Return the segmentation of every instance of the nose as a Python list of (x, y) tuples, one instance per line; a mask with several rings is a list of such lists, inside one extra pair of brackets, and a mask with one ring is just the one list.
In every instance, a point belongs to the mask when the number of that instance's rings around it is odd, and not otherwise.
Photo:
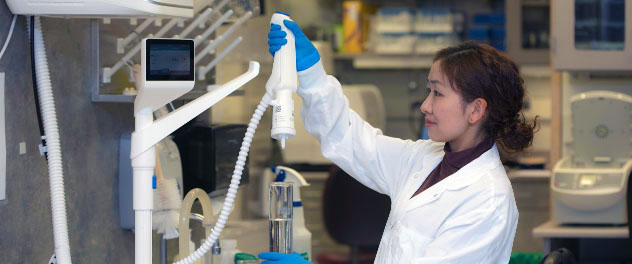
[(426, 98), (422, 104), (420, 108), (421, 112), (427, 115), (432, 113), (432, 109), (430, 101), (431, 99), (432, 94), (429, 94)]

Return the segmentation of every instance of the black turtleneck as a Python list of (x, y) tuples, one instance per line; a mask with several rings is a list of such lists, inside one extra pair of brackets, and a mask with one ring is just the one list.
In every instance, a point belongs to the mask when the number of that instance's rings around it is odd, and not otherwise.
[(415, 193), (413, 197), (453, 174), (466, 165), (490, 149), (495, 144), (495, 140), (489, 138), (484, 140), (476, 146), (462, 151), (454, 152), (450, 149), (449, 143), (445, 143), (444, 150), (445, 154), (439, 165), (433, 170)]

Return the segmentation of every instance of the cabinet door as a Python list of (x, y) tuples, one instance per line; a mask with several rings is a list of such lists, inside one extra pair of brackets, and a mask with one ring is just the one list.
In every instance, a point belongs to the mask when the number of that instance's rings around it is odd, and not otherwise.
[(505, 2), (506, 4), (506, 13), (507, 51), (509, 56), (519, 64), (549, 64), (550, 32), (550, 4), (549, 0), (509, 0)]
[(617, 70), (628, 71), (632, 70), (632, 0), (576, 0), (572, 1), (553, 1), (553, 33), (552, 44), (554, 59), (554, 66), (556, 70), (583, 71)]

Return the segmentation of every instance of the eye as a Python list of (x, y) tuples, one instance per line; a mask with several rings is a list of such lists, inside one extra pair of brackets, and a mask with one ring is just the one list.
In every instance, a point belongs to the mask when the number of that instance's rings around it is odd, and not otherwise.
[(434, 92), (435, 97), (436, 96), (440, 96), (443, 94), (439, 93), (436, 89)]

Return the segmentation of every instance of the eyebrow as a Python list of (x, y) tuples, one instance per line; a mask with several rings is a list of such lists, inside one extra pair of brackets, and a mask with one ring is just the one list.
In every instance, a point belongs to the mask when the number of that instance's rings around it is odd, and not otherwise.
[(434, 80), (428, 79), (428, 82), (432, 84), (442, 84), (440, 80)]

